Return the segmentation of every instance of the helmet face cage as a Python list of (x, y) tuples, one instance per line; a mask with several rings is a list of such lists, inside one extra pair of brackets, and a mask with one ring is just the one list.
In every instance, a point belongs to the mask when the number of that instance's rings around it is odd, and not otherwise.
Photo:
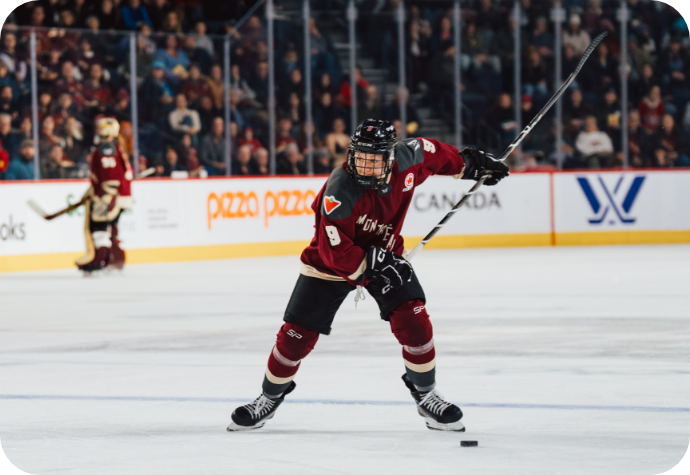
[(352, 136), (347, 159), (347, 171), (360, 189), (369, 190), (377, 189), (387, 182), (395, 162), (394, 149), (397, 137), (395, 129), (391, 123), (387, 121), (368, 119), (361, 124)]

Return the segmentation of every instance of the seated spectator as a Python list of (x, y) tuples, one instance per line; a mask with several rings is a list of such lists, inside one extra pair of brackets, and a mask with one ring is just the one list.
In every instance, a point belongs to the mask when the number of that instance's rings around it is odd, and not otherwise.
[(84, 77), (88, 76), (90, 69), (93, 64), (100, 64), (102, 59), (97, 56), (92, 47), (92, 39), (83, 36), (79, 42), (79, 50), (76, 56), (76, 60), (75, 64), (79, 69), (80, 77)]
[(82, 107), (85, 101), (82, 93), (83, 89), (83, 85), (77, 79), (77, 74), (81, 80), (82, 78), (79, 69), (75, 68), (73, 63), (67, 59), (62, 65), (60, 78), (56, 81), (53, 87), (53, 93), (57, 95), (64, 93), (69, 93), (72, 97), (74, 102), (78, 107)]
[(112, 93), (103, 76), (103, 69), (101, 65), (97, 63), (91, 65), (89, 72), (89, 76), (84, 83), (83, 93), (86, 99), (85, 106), (91, 108), (97, 108), (114, 104)]
[(366, 96), (363, 100), (358, 102), (357, 106), (357, 117), (363, 120), (366, 119), (382, 119), (382, 107), (381, 102), (378, 96), (378, 92), (376, 86), (370, 84), (366, 89)]
[(152, 65), (151, 74), (145, 80), (141, 88), (139, 97), (140, 103), (140, 117), (145, 121), (152, 122), (158, 125), (162, 129), (171, 110), (173, 101), (173, 94), (172, 89), (165, 80), (164, 73), (164, 64), (155, 61)]
[(590, 35), (584, 30), (580, 29), (581, 21), (580, 16), (575, 13), (571, 13), (569, 23), (569, 27), (564, 30), (562, 35), (563, 37), (563, 46), (571, 45), (573, 48), (575, 53), (578, 57), (582, 56), (589, 45), (590, 45), (591, 41)]
[(304, 97), (304, 82), (302, 76), (302, 72), (298, 69), (293, 69), (287, 82), (282, 85), (280, 98), (280, 106), (286, 109), (289, 107), (291, 94), (296, 93), (299, 98)]
[(41, 156), (39, 161), (41, 170), (41, 179), (62, 179), (67, 178), (71, 170), (75, 167), (75, 163), (71, 161), (64, 155), (64, 151), (62, 145), (53, 145), (46, 156)]
[(336, 110), (332, 102), (332, 97), (330, 93), (324, 92), (321, 96), (319, 102), (315, 103), (314, 117), (314, 121), (316, 125), (316, 131), (319, 136), (323, 138), (331, 131), (332, 125), (336, 117)]
[[(220, 117), (216, 117), (213, 121), (212, 127), (209, 133), (202, 138), (200, 148), (200, 162), (206, 169), (209, 175), (226, 175), (225, 153), (224, 120)], [(231, 132), (234, 127), (236, 135), (236, 125), (231, 122)]]
[(17, 105), (13, 99), (13, 94), (11, 86), (0, 86), (0, 114), (4, 114), (9, 115), (12, 121), (18, 118), (19, 114), (19, 109)]
[(0, 87), (10, 87), (12, 94), (12, 98), (17, 98), (19, 93), (18, 84), (15, 76), (10, 70), (7, 64), (0, 60)]
[[(540, 17), (536, 20), (534, 29), (532, 33), (532, 40), (531, 44), (536, 47), (541, 57), (547, 58), (551, 58), (553, 54), (554, 37), (548, 30), (548, 26), (546, 18)], [(499, 23), (497, 21), (494, 25)]]
[(405, 97), (406, 123), (405, 130), (408, 137), (414, 136), (419, 128), (420, 126), (420, 120), (416, 110), (409, 101), (409, 93), (405, 88), (404, 93), (398, 87), (395, 94), (395, 101), (385, 108), (384, 113), (384, 119), (392, 122), (401, 118), (400, 116), (401, 102), (403, 97)]
[(187, 69), (190, 63), (190, 59), (184, 51), (178, 47), (178, 41), (175, 35), (169, 34), (165, 40), (165, 48), (157, 50), (155, 57), (156, 62), (160, 62), (163, 66), (167, 77), (176, 80), (187, 76)]
[(286, 107), (282, 109), (282, 114), (290, 118), (293, 124), (293, 129), (299, 127), (299, 125), (305, 121), (305, 113), (303, 105), (301, 100), (297, 93), (291, 92)]
[(206, 50), (197, 47), (196, 42), (196, 36), (185, 36), (183, 50), (191, 62), (197, 64), (204, 74), (209, 74), (212, 63), (212, 59)]
[[(652, 166), (651, 141), (651, 137), (641, 125), (640, 116), (638, 111), (634, 110), (628, 113), (629, 162), (632, 167), (641, 168)], [(618, 162), (622, 163), (623, 160), (622, 151), (619, 151)]]
[(206, 35), (207, 31), (207, 24), (203, 21), (198, 21), (194, 26), (195, 38), (197, 47), (202, 49), (206, 51), (211, 59), (214, 55), (214, 48), (213, 41)]
[(12, 32), (5, 30), (2, 35), (2, 46), (0, 49), (0, 61), (6, 64), (10, 73), (14, 74), (18, 82), (22, 82), (27, 77), (28, 69), (27, 63), (28, 57), (17, 49), (17, 36)]
[(638, 108), (643, 127), (651, 134), (655, 133), (659, 125), (662, 118), (666, 112), (665, 106), (661, 99), (661, 90), (659, 86), (655, 85), (650, 90), (648, 95), (639, 103)]
[[(354, 82), (356, 86), (357, 101), (359, 102), (364, 99), (366, 93), (365, 91), (369, 84), (361, 75), (361, 69), (358, 67), (355, 68), (355, 75)], [(347, 81), (342, 81), (340, 89), (340, 96), (342, 96), (343, 104), (344, 106), (349, 108), (352, 103), (352, 88), (349, 80)]]
[[(659, 61), (663, 76), (664, 84), (667, 84), (670, 91), (674, 97), (674, 102), (683, 106), (690, 100), (690, 91), (688, 79), (690, 75), (690, 58), (687, 53), (687, 49), (682, 48), (681, 36), (673, 36), (668, 48), (661, 56)], [(687, 28), (684, 35), (687, 39)]]
[(40, 90), (38, 100), (38, 118), (41, 123), (43, 119), (51, 115), (53, 110), (53, 99), (50, 90)]
[(270, 175), (269, 156), (269, 151), (262, 147), (256, 150), (253, 157), (255, 164), (255, 174), (259, 176), (266, 176)]
[(515, 119), (515, 112), (511, 96), (507, 93), (502, 93), (497, 101), (492, 108), (488, 111), (486, 120), (488, 125), (500, 136), (501, 144), (501, 148), (507, 147), (517, 136), (517, 123)]
[(254, 74), (248, 79), (248, 84), (252, 91), (257, 102), (263, 107), (268, 103), (268, 62), (259, 62), (256, 66)]
[(112, 109), (112, 113), (115, 117), (120, 123), (127, 122), (131, 122), (131, 112), (130, 95), (125, 88), (121, 88), (117, 93), (114, 106)]
[(549, 94), (549, 89), (547, 83), (550, 79), (550, 74), (547, 66), (536, 47), (530, 46), (527, 50), (527, 58), (522, 70), (522, 80), (524, 93), (528, 94), (534, 98), (538, 103), (544, 103), (548, 100)]
[(61, 147), (64, 143), (62, 138), (55, 134), (55, 124), (52, 117), (48, 116), (43, 121), (41, 130), (39, 134), (39, 157), (46, 157), (53, 147), (57, 145)]
[(239, 147), (239, 151), (235, 157), (233, 157), (232, 168), (232, 176), (245, 176), (256, 175), (256, 171), (253, 163), (252, 162), (252, 150), (250, 145), (244, 145)]
[[(484, 36), (478, 34), (474, 23), (468, 23), (464, 29), (462, 41), (462, 53), (473, 57), (477, 55), (489, 55), (489, 45)], [(450, 41), (444, 41), (440, 43), (441, 51), (445, 51), (452, 46), (452, 37)], [(441, 22), (442, 27), (447, 24), (450, 31), (450, 18), (444, 17)]]
[(39, 84), (41, 86), (51, 86), (54, 81), (58, 79), (60, 73), (61, 65), (62, 50), (57, 46), (53, 46), (45, 59), (40, 61), (37, 65)]
[(178, 34), (182, 33), (182, 26), (177, 11), (169, 11), (165, 16), (161, 27), (161, 31), (167, 33), (171, 33)]
[(194, 137), (201, 131), (201, 124), (198, 112), (187, 108), (187, 100), (184, 94), (177, 94), (175, 102), (175, 108), (169, 115), (169, 123), (171, 131), (181, 137), (184, 134), (189, 134)]
[(66, 92), (62, 92), (58, 98), (58, 103), (52, 115), (54, 120), (56, 129), (60, 129), (62, 126), (64, 121), (69, 117), (75, 117), (80, 116), (79, 110), (72, 100), (72, 96)]
[(332, 83), (330, 75), (327, 73), (323, 73), (319, 79), (319, 81), (314, 87), (313, 94), (314, 98), (314, 102), (319, 102), (323, 94), (328, 93), (333, 97), (339, 92), (338, 88)]
[(284, 153), (280, 154), (277, 166), (277, 175), (302, 175), (306, 174), (306, 167), (303, 155), (299, 151), (299, 149), (296, 143), (290, 143), (285, 149)]
[(156, 166), (156, 175), (164, 177), (170, 177), (173, 171), (187, 171), (185, 167), (179, 162), (178, 158), (178, 154), (174, 147), (167, 147), (164, 157), (164, 162)]
[(18, 152), (20, 137), (17, 133), (12, 131), (12, 117), (8, 114), (4, 113), (0, 113), (0, 142), (2, 143), (2, 147), (7, 151), (10, 157), (15, 156)]
[(153, 26), (148, 14), (147, 9), (143, 6), (141, 4), (140, 0), (129, 0), (129, 4), (122, 6), (120, 10), (125, 29), (130, 30), (136, 30), (141, 24), (145, 24), (151, 27)]
[(207, 80), (203, 78), (199, 66), (195, 63), (191, 63), (189, 70), (189, 78), (185, 81), (181, 92), (186, 96), (188, 103), (197, 108), (200, 104), (200, 98), (203, 96), (207, 96), (212, 97), (211, 89)]
[(77, 163), (81, 162), (85, 164), (86, 152), (83, 128), (82, 124), (79, 123), (75, 117), (70, 116), (65, 120), (63, 121), (61, 134), (64, 139), (64, 151), (67, 158), (71, 161)]
[(584, 121), (587, 116), (592, 115), (591, 108), (583, 102), (583, 96), (580, 89), (573, 89), (570, 95), (570, 100), (565, 102), (563, 110), (564, 120), (566, 132), (572, 137), (575, 137), (584, 124)]
[(23, 141), (28, 140), (33, 140), (33, 127), (32, 120), (30, 116), (26, 116), (21, 118), (19, 125), (19, 130), (20, 131), (16, 132), (15, 141), (17, 153), (19, 152), (19, 147)]
[[(199, 106), (197, 110), (200, 118), (202, 131), (207, 131), (211, 130), (213, 120), (217, 117), (223, 115), (221, 111), (217, 110), (214, 106), (212, 97), (208, 95), (202, 95), (197, 102)], [(236, 120), (236, 118), (232, 117)]]
[(190, 157), (194, 156), (196, 158), (197, 156), (195, 147), (193, 145), (191, 136), (188, 134), (184, 134), (180, 140), (180, 144), (175, 148), (178, 153), (178, 160), (185, 169), (190, 170)]
[(100, 22), (101, 30), (117, 30), (121, 28), (122, 20), (119, 7), (115, 6), (113, 0), (102, 0), (100, 3), (100, 8), (96, 9), (96, 14)]
[(320, 148), (315, 150), (313, 155), (314, 159), (313, 170), (315, 175), (324, 175), (329, 174), (333, 171), (334, 167), (332, 162), (332, 158), (328, 150), (324, 148)]
[(676, 126), (674, 118), (669, 114), (665, 114), (662, 119), (661, 125), (652, 137), (652, 144), (657, 162), (654, 166), (690, 167), (690, 143), (688, 139), (688, 134), (680, 127)]
[(259, 149), (263, 147), (259, 140), (254, 137), (254, 131), (253, 127), (249, 126), (245, 126), (243, 130), (243, 137), (239, 139), (239, 145), (244, 146), (246, 145), (250, 147), (252, 155)]
[(615, 143), (621, 142), (621, 121), (622, 113), (616, 90), (611, 88), (605, 92), (603, 100), (599, 107), (598, 119), (599, 127), (608, 134)]
[(35, 176), (34, 173), (34, 144), (32, 140), (24, 140), (20, 146), (18, 155), (11, 158), (9, 165), (5, 173), (5, 180), (33, 180)]
[(295, 140), (292, 136), (292, 123), (290, 118), (285, 117), (281, 117), (278, 121), (278, 128), (276, 136), (276, 154), (279, 154), (285, 151), (288, 146), (293, 144), (297, 145)]
[(329, 73), (333, 77), (337, 70), (333, 53), (334, 49), (330, 39), (326, 35), (322, 35), (317, 26), (314, 18), (309, 18), (309, 29), (311, 45), (311, 68), (313, 76), (317, 76), (325, 72)]
[(606, 133), (598, 130), (597, 121), (596, 117), (592, 116), (588, 116), (585, 120), (585, 130), (578, 135), (576, 143), (576, 149), (583, 157), (587, 168), (594, 169), (600, 169), (610, 166), (613, 152), (614, 151), (612, 141)]
[(348, 151), (350, 144), (350, 137), (344, 133), (345, 129), (345, 124), (342, 118), (336, 118), (333, 122), (331, 132), (325, 137), (325, 144), (333, 160), (331, 170), (341, 166), (347, 159)]
[(222, 110), (224, 106), (224, 87), (223, 74), (221, 66), (217, 64), (212, 66), (210, 76), (206, 77), (205, 78), (210, 88), (214, 103), (215, 109)]
[(169, 5), (167, 0), (152, 0), (147, 5), (147, 11), (152, 23), (152, 27), (154, 31), (163, 31), (163, 25), (168, 14), (168, 13), (172, 11), (172, 7)]
[(603, 41), (595, 50), (591, 62), (586, 70), (586, 74), (583, 79), (586, 85), (586, 90), (590, 92), (595, 92), (599, 94), (615, 86), (619, 81), (619, 66), (617, 61), (609, 51), (608, 45)]

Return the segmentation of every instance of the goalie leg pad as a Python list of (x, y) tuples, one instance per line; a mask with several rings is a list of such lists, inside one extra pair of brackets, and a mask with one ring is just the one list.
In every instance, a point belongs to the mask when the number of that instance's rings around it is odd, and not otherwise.
[(402, 346), (402, 354), (408, 377), (412, 383), (420, 389), (427, 390), (433, 389), (435, 382), (435, 349), (433, 337), (433, 328), (424, 304), (421, 300), (411, 300), (397, 307), (390, 315), (391, 330)]
[(277, 336), (277, 341), (269, 357), (263, 385), (264, 393), (271, 396), (278, 396), (284, 392), (290, 384), (298, 370), (302, 359), (306, 357), (314, 348), (319, 336), (317, 332), (312, 331), (293, 323), (288, 322), (282, 326)]
[(109, 248), (113, 245), (112, 244), (109, 231), (96, 231), (92, 233), (93, 240), (95, 249), (98, 249), (102, 247)]

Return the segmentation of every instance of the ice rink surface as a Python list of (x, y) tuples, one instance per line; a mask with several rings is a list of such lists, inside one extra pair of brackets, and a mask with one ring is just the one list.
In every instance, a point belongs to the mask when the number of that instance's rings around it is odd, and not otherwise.
[[(0, 275), (0, 439), (5, 453), (18, 468), (33, 474), (446, 474), (660, 474), (677, 464), (687, 450), (690, 428), (690, 245), (577, 247), (424, 251), (413, 262), (424, 288), (435, 331), (438, 390), (464, 409), (467, 433), (446, 433), (427, 430), (400, 378), (404, 371), (400, 348), (370, 297), (355, 309), (352, 292), (336, 318), (331, 336), (321, 338), (296, 377), (297, 388), (262, 430), (239, 433), (225, 432), (233, 409), (258, 397), (267, 359), (298, 272), (298, 257), (291, 257), (130, 266), (123, 273), (85, 279), (74, 270)], [(478, 448), (460, 448), (460, 440), (479, 440)]]

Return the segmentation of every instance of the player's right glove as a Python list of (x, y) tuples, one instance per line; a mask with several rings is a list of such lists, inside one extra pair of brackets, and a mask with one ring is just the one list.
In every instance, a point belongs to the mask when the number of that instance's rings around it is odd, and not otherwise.
[(484, 182), (485, 185), (490, 186), (497, 184), (502, 179), (509, 175), (509, 168), (502, 162), (493, 157), (492, 155), (476, 149), (466, 148), (461, 152), (461, 154), (465, 162), (465, 168), (463, 174), (462, 179), (469, 179), (479, 181), (485, 175), (490, 175)]
[(371, 279), (376, 279), (381, 278), (393, 289), (397, 288), (410, 281), (413, 273), (412, 266), (408, 261), (394, 253), (383, 248), (372, 246), (367, 253), (367, 266), (364, 274)]

